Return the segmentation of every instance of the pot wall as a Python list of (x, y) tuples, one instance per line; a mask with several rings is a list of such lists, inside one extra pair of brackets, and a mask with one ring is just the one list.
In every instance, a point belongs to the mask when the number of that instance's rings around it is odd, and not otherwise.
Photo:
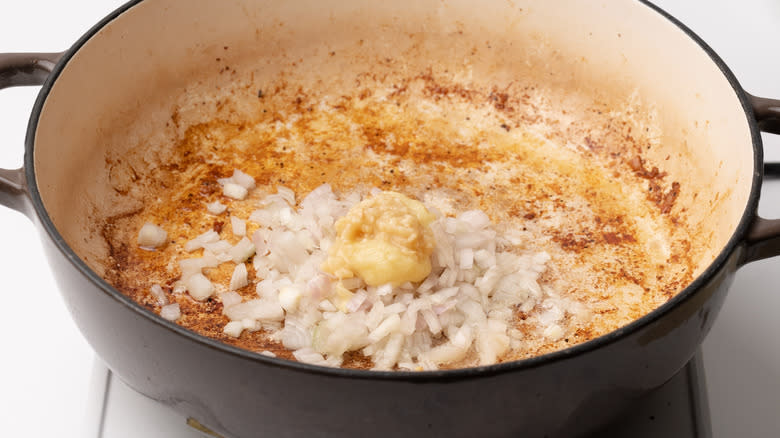
[[(204, 88), (222, 86), (233, 77), (219, 79), (218, 71), (228, 65), (261, 84), (301, 58), (312, 64), (310, 82), (321, 80), (337, 89), (338, 79), (390, 55), (404, 59), (408, 70), (461, 71), (475, 81), (506, 83), (517, 77), (534, 77), (551, 87), (587, 90), (614, 104), (615, 112), (650, 107), (652, 120), (664, 133), (645, 153), (648, 169), (657, 166), (683, 187), (673, 215), (682, 215), (700, 240), (691, 249), (702, 262), (697, 271), (701, 273), (725, 245), (745, 209), (752, 179), (753, 158), (748, 121), (732, 85), (708, 55), (685, 33), (648, 6), (634, 2), (614, 2), (596, 7), (589, 1), (569, 1), (563, 9), (558, 2), (495, 2), (477, 9), (467, 1), (395, 3), (332, 2), (198, 1), (147, 0), (133, 5), (87, 40), (66, 63), (48, 94), (35, 133), (35, 173), (42, 200), (59, 231), (90, 268), (101, 274), (108, 250), (96, 222), (137, 209), (143, 200), (132, 189), (115, 191), (117, 180), (133, 180), (133, 174), (113, 173), (106, 163), (110, 156), (143, 155), (133, 166), (151, 171), (164, 146), (144, 151), (148, 146), (173, 142), (179, 133), (171, 122), (177, 95), (191, 91), (186, 87), (201, 79)], [(193, 123), (215, 114), (192, 114)], [(340, 55), (335, 62), (327, 55), (336, 49)]]

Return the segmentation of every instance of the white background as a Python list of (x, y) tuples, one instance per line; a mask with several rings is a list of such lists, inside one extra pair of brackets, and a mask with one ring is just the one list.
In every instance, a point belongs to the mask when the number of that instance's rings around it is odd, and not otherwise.
[[(0, 207), (0, 274), (3, 286), (0, 291), (6, 309), (0, 318), (0, 331), (4, 334), (0, 359), (0, 425), (5, 436), (84, 436), (82, 426), (93, 364), (93, 352), (80, 336), (63, 304), (41, 252), (38, 233), (22, 215)], [(714, 437), (777, 437), (780, 433), (780, 340), (780, 261), (770, 260), (743, 267), (725, 306), (704, 346), (704, 353)], [(780, 98), (780, 0), (658, 0), (658, 4), (692, 28), (719, 53), (748, 91), (763, 96)], [(12, 2), (3, 0), (0, 18), (0, 52), (23, 51), (60, 51), (66, 49), (83, 33), (122, 2), (114, 0), (33, 0)], [(24, 133), (37, 89), (28, 87), (0, 90), (0, 168), (21, 167)], [(768, 217), (780, 217), (780, 182), (765, 183), (760, 213)], [(767, 160), (780, 160), (780, 139), (764, 135)]]

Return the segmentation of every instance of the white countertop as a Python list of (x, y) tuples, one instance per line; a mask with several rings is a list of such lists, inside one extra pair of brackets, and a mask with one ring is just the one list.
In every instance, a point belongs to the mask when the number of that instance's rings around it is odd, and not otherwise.
[[(5, 334), (3, 359), (0, 363), (0, 409), (4, 436), (87, 436), (83, 428), (87, 405), (94, 354), (78, 332), (64, 306), (43, 255), (37, 232), (22, 215), (0, 207), (0, 264), (6, 302), (20, 302), (21, 311), (5, 312), (0, 322), (0, 328)], [(741, 269), (724, 307), (703, 347), (714, 438), (780, 436), (780, 318), (776, 317), (780, 304), (780, 258), (751, 264)], [(780, 3), (776, 0), (657, 0), (659, 5), (688, 25), (715, 49), (747, 90), (761, 96), (780, 98)], [(4, 6), (0, 19), (0, 52), (21, 51), (59, 51), (69, 47), (82, 33), (123, 2), (115, 0), (31, 0)], [(37, 87), (0, 90), (0, 167), (13, 168), (21, 166), (24, 134)], [(779, 181), (766, 183), (759, 213), (767, 217), (780, 217), (780, 185)], [(780, 161), (780, 137), (764, 135), (766, 159)], [(31, 325), (25, 316), (28, 308), (38, 316)]]

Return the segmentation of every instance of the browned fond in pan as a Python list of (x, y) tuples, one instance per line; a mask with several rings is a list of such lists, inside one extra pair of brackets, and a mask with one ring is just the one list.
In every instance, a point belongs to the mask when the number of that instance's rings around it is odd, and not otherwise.
[[(402, 59), (383, 58), (371, 71), (354, 71), (334, 84), (296, 80), (307, 71), (302, 59), (271, 80), (261, 81), (218, 60), (220, 77), (235, 77), (235, 83), (211, 94), (194, 85), (184, 96), (167, 124), (177, 135), (160, 143), (165, 161), (149, 163), (143, 144), (129, 155), (108, 157), (111, 189), (122, 195), (144, 186), (145, 200), (136, 207), (104, 221), (101, 232), (109, 243), (111, 262), (105, 276), (116, 287), (150, 309), (160, 311), (148, 288), (159, 282), (171, 300), (180, 304), (183, 316), (177, 323), (213, 338), (254, 351), (270, 350), (283, 357), (292, 357), (280, 345), (266, 339), (265, 332), (246, 333), (236, 340), (221, 332), (228, 320), (216, 295), (202, 304), (170, 290), (180, 275), (175, 260), (199, 255), (184, 253), (183, 243), (212, 228), (231, 241), (230, 214), (246, 219), (260, 198), (282, 185), (295, 190), (298, 200), (320, 184), (330, 183), (337, 192), (364, 191), (371, 187), (404, 192), (450, 215), (476, 207), (488, 213), (501, 230), (513, 229), (523, 236), (526, 248), (547, 251), (552, 257), (541, 284), (569, 302), (583, 304), (565, 315), (563, 337), (554, 341), (545, 338), (536, 321), (541, 306), (528, 313), (516, 312), (515, 329), (522, 332), (522, 339), (504, 360), (530, 357), (577, 344), (609, 332), (649, 312), (686, 287), (695, 271), (684, 208), (674, 208), (679, 192), (686, 189), (643, 158), (650, 149), (659, 147), (660, 136), (651, 106), (627, 97), (623, 103), (604, 103), (592, 93), (535, 83), (519, 78), (487, 85), (443, 70), (426, 69), (407, 71)], [(259, 186), (245, 202), (224, 198), (216, 179), (229, 176), (235, 168), (251, 174)], [(170, 244), (157, 251), (145, 251), (135, 245), (136, 232), (146, 220), (168, 229)], [(207, 274), (217, 284), (228, 285), (233, 264), (225, 264)], [(227, 213), (217, 216), (206, 213), (205, 204), (217, 200), (229, 205)], [(343, 366), (365, 367), (371, 364), (356, 353)], [(201, 108), (217, 108), (214, 117), (188, 117)], [(253, 283), (239, 291), (245, 297), (255, 296)]]

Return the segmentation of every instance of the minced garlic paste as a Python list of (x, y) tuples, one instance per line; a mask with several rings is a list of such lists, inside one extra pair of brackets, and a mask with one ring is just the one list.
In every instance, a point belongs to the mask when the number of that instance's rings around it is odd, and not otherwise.
[(377, 286), (389, 283), (396, 286), (408, 281), (415, 282), (421, 281), (429, 275), (431, 270), (430, 256), (434, 248), (434, 239), (430, 225), (435, 219), (422, 203), (395, 192), (385, 191), (366, 199), (352, 207), (349, 212), (335, 223), (337, 238), (330, 250), (328, 258), (322, 266), (322, 270), (339, 278), (361, 277), (369, 286)]

